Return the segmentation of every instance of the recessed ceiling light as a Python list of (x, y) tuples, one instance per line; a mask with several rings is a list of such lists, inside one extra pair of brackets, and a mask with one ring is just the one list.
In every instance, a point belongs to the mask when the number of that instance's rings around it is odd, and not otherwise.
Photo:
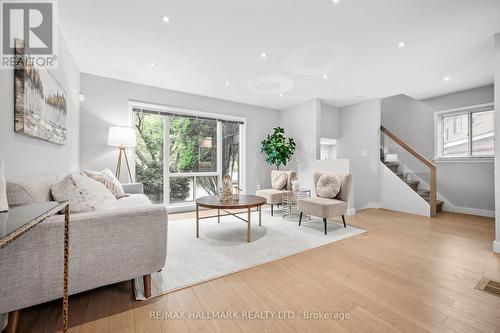
[(323, 77), (323, 79), (328, 79), (328, 75), (326, 74), (324, 74)]
[(284, 94), (283, 93), (280, 93), (279, 97), (282, 97), (280, 98), (284, 97)]
[(164, 23), (169, 23), (170, 21), (169, 17), (165, 15), (162, 15), (161, 18)]
[(266, 59), (267, 58), (267, 54), (264, 52), (262, 52), (260, 56), (261, 56), (262, 59)]
[(230, 85), (230, 81), (225, 81), (225, 85), (227, 86)]
[(443, 79), (444, 82), (450, 81), (450, 76), (444, 76)]
[(341, 1), (339, 0), (332, 0), (333, 5), (334, 4), (337, 4)]
[(406, 42), (404, 41), (402, 41), (398, 43), (398, 47), (400, 48), (404, 48), (406, 46)]
[(150, 68), (151, 66), (152, 68), (157, 66), (158, 65), (154, 62), (150, 62), (149, 66), (150, 64)]

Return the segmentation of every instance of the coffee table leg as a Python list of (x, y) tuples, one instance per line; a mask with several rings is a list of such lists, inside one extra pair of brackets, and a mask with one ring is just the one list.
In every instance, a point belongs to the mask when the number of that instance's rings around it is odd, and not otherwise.
[(247, 238), (247, 242), (250, 242), (251, 240), (251, 208), (248, 208), (248, 225)]
[(262, 206), (261, 206), (258, 208), (259, 212), (259, 226), (261, 226), (261, 222), (262, 210)]
[(69, 308), (68, 299), (68, 287), (69, 277), (68, 275), (69, 265), (69, 212), (70, 214), (69, 208), (69, 204), (65, 207), (64, 230), (64, 269), (63, 276), (64, 274), (63, 293), (63, 332), (67, 332), (68, 326), (68, 306)]
[(199, 207), (197, 203), (196, 206), (196, 237), (199, 238)]

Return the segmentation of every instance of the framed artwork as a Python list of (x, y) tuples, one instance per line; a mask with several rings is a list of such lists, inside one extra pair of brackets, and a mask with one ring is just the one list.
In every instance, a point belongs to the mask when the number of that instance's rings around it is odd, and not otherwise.
[(22, 40), (16, 40), (16, 66), (14, 71), (15, 115), (15, 132), (55, 143), (63, 146), (66, 142), (67, 93), (45, 67), (37, 67), (29, 57), (24, 55), (24, 44)]

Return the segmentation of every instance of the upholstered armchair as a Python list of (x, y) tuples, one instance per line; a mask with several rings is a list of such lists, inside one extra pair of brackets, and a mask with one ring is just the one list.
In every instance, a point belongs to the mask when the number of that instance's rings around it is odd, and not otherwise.
[(262, 189), (256, 191), (256, 195), (262, 197), (266, 199), (266, 203), (271, 205), (271, 216), (275, 215), (274, 214), (273, 209), (274, 209), (274, 205), (278, 205), (282, 204), (282, 197), (284, 191), (290, 191), (292, 188), (292, 181), (296, 176), (296, 172), (292, 171), (271, 170), (271, 177), (272, 189)]
[(345, 217), (344, 216), (347, 212), (349, 195), (352, 181), (352, 176), (350, 173), (346, 174), (330, 174), (314, 173), (314, 184), (316, 191), (316, 197), (305, 198), (298, 201), (298, 209), (300, 213), (299, 222), (299, 227), (301, 224), (303, 214), (316, 216), (322, 218), (324, 223), (324, 228), (325, 236), (327, 233), (327, 220), (330, 218), (341, 216), (343, 221), (344, 227), (346, 227)]

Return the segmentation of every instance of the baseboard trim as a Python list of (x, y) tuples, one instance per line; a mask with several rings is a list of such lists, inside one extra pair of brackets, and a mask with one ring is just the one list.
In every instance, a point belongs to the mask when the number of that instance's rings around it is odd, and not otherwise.
[(471, 215), (494, 218), (495, 216), (495, 211), (493, 210), (486, 210), (473, 208), (463, 207), (454, 206), (454, 205), (448, 203), (443, 206), (443, 211), (451, 212), (456, 213)]
[(370, 209), (380, 209), (381, 207), (380, 203), (376, 202), (370, 202), (370, 203), (366, 205), (359, 209), (359, 210)]
[(493, 251), (497, 253), (500, 253), (500, 241), (493, 241)]

